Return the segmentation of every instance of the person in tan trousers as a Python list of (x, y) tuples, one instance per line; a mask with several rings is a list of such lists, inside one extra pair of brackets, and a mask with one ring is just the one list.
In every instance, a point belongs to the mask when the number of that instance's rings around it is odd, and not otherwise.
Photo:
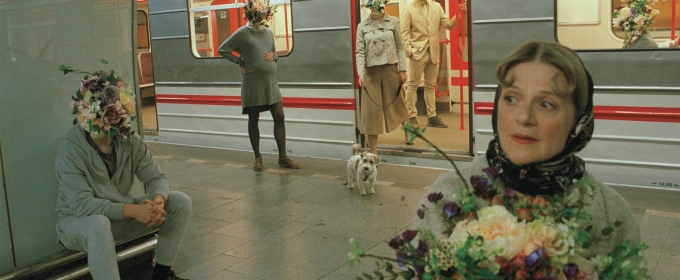
[[(436, 115), (435, 97), (434, 88), (438, 73), (440, 59), (439, 32), (440, 27), (450, 30), (455, 26), (456, 20), (455, 15), (449, 19), (439, 3), (431, 0), (415, 0), (403, 9), (400, 19), (401, 31), (405, 54), (410, 59), (406, 95), (406, 103), (409, 113), (409, 123), (418, 129), (417, 110), (415, 106), (417, 97), (416, 92), (424, 73), (424, 100), (426, 105), (428, 121), (427, 126), (444, 128), (449, 127)], [(465, 10), (465, 6), (461, 4), (461, 9)]]

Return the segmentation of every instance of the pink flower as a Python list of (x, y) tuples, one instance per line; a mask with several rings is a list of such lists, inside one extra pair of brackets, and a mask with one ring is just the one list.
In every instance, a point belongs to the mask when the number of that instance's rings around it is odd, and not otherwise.
[(523, 222), (517, 222), (517, 218), (507, 211), (505, 207), (499, 205), (495, 206), (484, 207), (478, 211), (479, 220), (471, 220), (466, 224), (459, 226), (463, 223), (458, 224), (449, 238), (455, 244), (465, 241), (470, 236), (474, 236), (478, 235), (483, 237), (485, 252), (499, 250), (497, 255), (505, 258), (510, 259), (522, 251), (525, 241), (525, 230), (526, 224)]
[(100, 97), (103, 104), (106, 105), (112, 104), (118, 101), (119, 99), (119, 91), (117, 87), (113, 86), (106, 86), (108, 87), (104, 88), (100, 94)]
[(123, 117), (123, 113), (121, 113), (116, 107), (115, 109), (115, 104), (110, 104), (112, 105), (107, 105), (103, 110), (103, 118), (105, 123), (108, 124), (118, 124), (121, 120)]

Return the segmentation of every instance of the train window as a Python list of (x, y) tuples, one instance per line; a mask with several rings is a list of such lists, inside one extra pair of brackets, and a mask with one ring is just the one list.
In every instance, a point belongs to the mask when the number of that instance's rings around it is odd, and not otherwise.
[(148, 19), (147, 14), (143, 11), (137, 11), (137, 48), (147, 50), (149, 47), (148, 24)]
[[(557, 34), (558, 42), (577, 50), (600, 49), (614, 49), (629, 48), (633, 49), (674, 47), (680, 34), (680, 2), (669, 0), (655, 1), (657, 0), (556, 0)], [(642, 36), (634, 35), (639, 30)], [(673, 7), (674, 1), (678, 3)]]
[[(239, 28), (247, 24), (247, 21), (244, 19), (243, 0), (189, 0), (190, 10), (190, 25), (192, 40), (192, 51), (195, 57), (206, 58), (219, 57), (218, 50), (220, 44)], [(268, 22), (268, 26), (274, 34), (277, 53), (281, 56), (289, 54), (292, 49), (293, 40), (292, 33), (291, 0), (270, 0), (270, 4), (274, 6), (274, 16), (271, 22)]]

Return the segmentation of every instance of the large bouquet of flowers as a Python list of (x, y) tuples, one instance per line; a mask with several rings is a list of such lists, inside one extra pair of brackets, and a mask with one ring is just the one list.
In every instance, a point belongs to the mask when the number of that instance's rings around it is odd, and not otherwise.
[[(381, 260), (373, 274), (363, 273), (365, 279), (384, 278), (386, 273), (392, 280), (400, 277), (407, 279), (618, 279), (649, 279), (650, 276), (641, 252), (648, 247), (642, 243), (634, 244), (628, 241), (618, 245), (615, 251), (607, 255), (590, 255), (587, 251), (594, 239), (591, 226), (580, 227), (592, 221), (591, 215), (584, 209), (588, 206), (586, 197), (593, 197), (596, 185), (584, 179), (572, 182), (571, 186), (565, 186), (563, 194), (551, 197), (523, 195), (509, 188), (495, 187), (503, 184), (493, 184), (501, 170), (495, 167), (483, 168), (484, 176), (471, 176), (469, 183), (463, 179), (455, 164), (451, 161), (458, 175), (466, 186), (451, 198), (445, 200), (442, 193), (430, 193), (427, 198), (435, 207), (422, 207), (417, 210), (417, 216), (423, 220), (427, 211), (436, 211), (449, 229), (441, 236), (426, 229), (407, 230), (389, 241), (389, 246), (396, 251), (396, 259), (366, 254), (355, 240), (351, 239), (350, 265), (365, 257), (371, 257)], [(422, 130), (414, 129), (405, 123), (405, 129), (415, 137), (421, 138), (441, 152), (438, 148), (422, 136)], [(609, 236), (621, 222), (602, 229), (601, 236)], [(488, 201), (489, 206), (479, 207), (479, 199)], [(395, 268), (394, 262), (400, 269)]]
[(612, 17), (612, 26), (619, 28), (625, 33), (624, 43), (624, 48), (627, 47), (638, 39), (649, 26), (655, 22), (655, 15), (659, 14), (658, 10), (651, 7), (656, 4), (659, 0), (621, 0), (625, 4), (615, 7)]
[(270, 22), (273, 18), (274, 14), (276, 11), (276, 6), (270, 5), (270, 0), (246, 0), (244, 7), (244, 16), (246, 20), (250, 20), (253, 22)]
[[(125, 141), (135, 132), (131, 130), (131, 124), (135, 117), (135, 109), (134, 94), (126, 85), (120, 76), (115, 76), (115, 71), (111, 70), (108, 72), (101, 70), (91, 72), (75, 70), (68, 66), (61, 65), (58, 69), (66, 74), (73, 72), (79, 74), (86, 74), (81, 83), (80, 88), (76, 91), (76, 95), (72, 97), (73, 101), (69, 105), (73, 109), (72, 113), (76, 116), (73, 121), (73, 125), (78, 124), (94, 138), (107, 137), (114, 140), (119, 136)], [(101, 59), (102, 64), (108, 64), (108, 61)]]

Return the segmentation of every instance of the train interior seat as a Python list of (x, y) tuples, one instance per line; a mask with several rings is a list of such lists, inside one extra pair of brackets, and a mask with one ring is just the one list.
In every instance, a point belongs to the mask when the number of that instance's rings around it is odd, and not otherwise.
[(142, 52), (138, 54), (139, 70), (139, 84), (142, 97), (150, 97), (154, 95), (154, 91), (152, 90), (154, 85), (154, 81), (152, 63), (152, 57), (150, 52)]

